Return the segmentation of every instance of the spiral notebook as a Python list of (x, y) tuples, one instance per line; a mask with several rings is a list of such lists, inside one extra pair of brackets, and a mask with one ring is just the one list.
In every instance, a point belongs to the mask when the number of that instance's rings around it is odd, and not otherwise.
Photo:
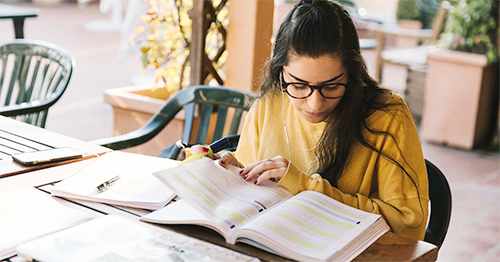
[(117, 151), (113, 151), (98, 158), (85, 167), (69, 177), (58, 183), (51, 191), (52, 195), (73, 199), (111, 204), (130, 207), (156, 210), (164, 206), (175, 197), (175, 193), (152, 175), (153, 172), (178, 165), (178, 161), (157, 157)]

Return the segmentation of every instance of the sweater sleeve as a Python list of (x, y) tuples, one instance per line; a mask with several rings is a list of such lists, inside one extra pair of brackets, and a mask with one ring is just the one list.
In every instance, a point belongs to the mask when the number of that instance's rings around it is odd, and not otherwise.
[[(359, 145), (353, 149), (337, 187), (333, 187), (330, 182), (317, 173), (310, 176), (302, 172), (291, 163), (285, 175), (278, 183), (295, 194), (307, 190), (312, 190), (320, 192), (350, 206), (369, 212), (381, 214), (395, 233), (415, 239), (422, 240), (425, 234), (428, 211), (428, 185), (426, 169), (417, 132), (412, 121), (408, 119), (408, 115), (404, 113), (396, 117), (392, 115), (383, 129), (393, 135), (377, 135), (372, 142), (381, 150), (382, 155), (365, 147)], [(349, 190), (347, 185), (351, 179), (358, 182), (354, 183), (355, 190)], [(362, 179), (356, 180), (359, 176)]]
[(313, 190), (324, 194), (345, 204), (365, 211), (382, 215), (389, 225), (394, 233), (406, 236), (418, 240), (422, 240), (425, 234), (428, 200), (424, 198), (408, 198), (396, 197), (392, 199), (381, 199), (378, 193), (374, 193), (370, 196), (366, 196), (360, 193), (356, 193), (353, 195), (345, 193), (337, 188), (332, 186), (328, 180), (323, 179), (321, 175), (316, 173), (310, 176), (302, 172), (290, 164), (288, 171), (278, 184), (290, 190), (294, 195), (306, 190)]
[(353, 195), (346, 194), (331, 185), (329, 181), (325, 179), (324, 180), (320, 174), (315, 173), (310, 176), (301, 171), (294, 166), (291, 162), (285, 175), (277, 184), (280, 185), (291, 191), (294, 195), (307, 190), (313, 190), (329, 196), (345, 204), (370, 212), (380, 214), (376, 204), (370, 199), (359, 194)]
[(260, 121), (258, 113), (260, 109), (260, 102), (258, 99), (252, 106), (247, 115), (245, 119), (244, 125), (238, 144), (235, 154), (235, 156), (239, 162), (241, 167), (254, 163), (258, 160), (258, 154), (260, 143), (260, 134), (259, 125)]

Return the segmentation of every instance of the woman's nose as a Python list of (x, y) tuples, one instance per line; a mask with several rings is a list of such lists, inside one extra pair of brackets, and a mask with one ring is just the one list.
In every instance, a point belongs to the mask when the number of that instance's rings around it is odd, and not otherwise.
[(319, 90), (314, 90), (312, 94), (307, 98), (307, 102), (312, 110), (314, 110), (321, 109), (324, 103), (324, 99), (326, 99), (320, 94)]

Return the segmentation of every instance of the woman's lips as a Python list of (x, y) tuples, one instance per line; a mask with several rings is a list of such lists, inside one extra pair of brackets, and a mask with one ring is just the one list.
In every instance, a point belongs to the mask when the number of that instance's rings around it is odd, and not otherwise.
[(311, 112), (305, 111), (306, 113), (307, 114), (311, 116), (316, 117), (320, 116), (325, 112)]

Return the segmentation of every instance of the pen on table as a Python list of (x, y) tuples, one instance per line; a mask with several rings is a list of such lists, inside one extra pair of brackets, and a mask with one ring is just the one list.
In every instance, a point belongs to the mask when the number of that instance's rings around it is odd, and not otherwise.
[(188, 158), (181, 162), (181, 164), (193, 161), (199, 159), (200, 159), (204, 156), (208, 156), (209, 157), (218, 152), (224, 149), (235, 147), (238, 141), (239, 137), (239, 135), (231, 135), (222, 138), (214, 142), (208, 146), (209, 151), (208, 153), (198, 154), (194, 154)]
[(120, 179), (120, 176), (116, 176), (102, 183), (96, 187), (98, 192), (102, 192), (108, 189), (119, 179)]

